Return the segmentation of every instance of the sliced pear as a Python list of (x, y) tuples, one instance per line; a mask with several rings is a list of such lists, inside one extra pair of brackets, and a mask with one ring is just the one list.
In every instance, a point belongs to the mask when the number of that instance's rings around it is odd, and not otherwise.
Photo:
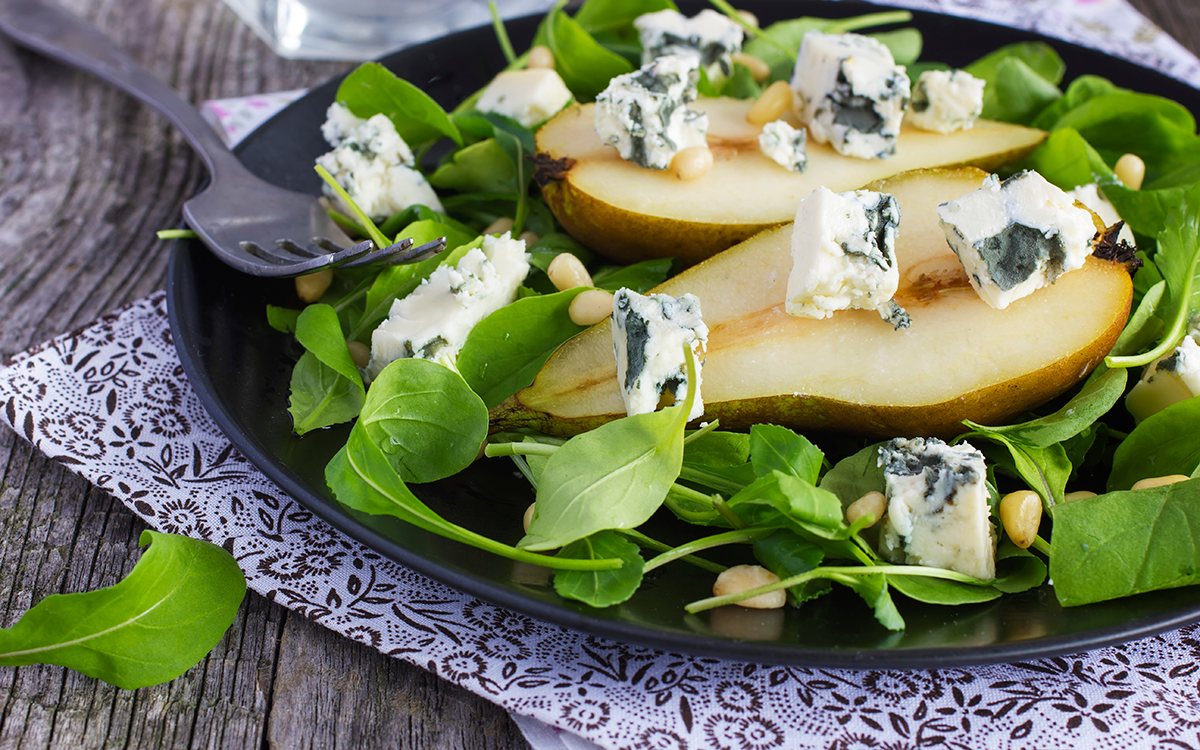
[[(939, 226), (935, 206), (978, 188), (986, 173), (973, 168), (920, 170), (872, 185), (897, 197), (902, 214), (896, 250), (901, 279), (896, 301), (913, 317), (910, 329), (896, 331), (874, 311), (845, 310), (821, 321), (786, 315), (783, 306), (790, 266), (791, 225), (770, 229), (668, 280), (654, 291), (675, 295), (690, 292), (698, 296), (710, 331), (704, 371), (704, 419), (735, 429), (764, 421), (802, 429), (829, 429), (883, 437), (929, 435), (948, 437), (963, 432), (962, 419), (997, 425), (1050, 399), (1088, 374), (1110, 350), (1127, 319), (1133, 285), (1122, 264), (1092, 258), (1081, 268), (1003, 310), (992, 309), (975, 294)], [(493, 410), (494, 428), (529, 426), (550, 434), (572, 435), (624, 415), (616, 377), (610, 326), (607, 321), (569, 341), (551, 357), (532, 385)]]
[(546, 201), (559, 222), (584, 245), (626, 264), (656, 257), (680, 257), (688, 266), (742, 241), (765, 228), (793, 221), (798, 203), (820, 185), (837, 192), (860, 188), (870, 182), (918, 168), (971, 165), (990, 170), (1030, 153), (1046, 136), (1043, 131), (993, 121), (978, 121), (973, 129), (946, 135), (906, 127), (900, 134), (896, 156), (886, 159), (865, 160), (839, 155), (828, 145), (808, 140), (808, 168), (802, 174), (788, 171), (761, 153), (757, 140), (762, 128), (745, 121), (751, 101), (722, 98), (700, 100), (691, 106), (709, 114), (708, 142), (716, 160), (711, 171), (699, 179), (683, 182), (670, 172), (645, 169), (620, 158), (615, 148), (602, 142), (594, 129), (594, 105), (571, 105), (537, 133), (537, 146), (544, 159), (573, 160), (568, 169), (563, 163), (541, 171), (539, 178)]

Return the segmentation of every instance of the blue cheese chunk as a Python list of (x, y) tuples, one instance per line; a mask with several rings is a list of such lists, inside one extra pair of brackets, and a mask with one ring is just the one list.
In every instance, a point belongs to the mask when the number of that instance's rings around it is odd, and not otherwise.
[(642, 63), (647, 64), (661, 56), (691, 54), (700, 56), (700, 64), (711, 82), (717, 84), (731, 75), (733, 70), (732, 54), (741, 51), (745, 33), (738, 25), (724, 15), (711, 9), (703, 10), (691, 19), (675, 10), (666, 9), (640, 16), (634, 20), (642, 47)]
[(777, 120), (763, 125), (763, 130), (758, 139), (762, 153), (789, 171), (802, 172), (807, 168), (807, 158), (806, 147), (807, 133), (805, 129), (796, 129), (784, 120)]
[(326, 113), (326, 119), (322, 126), (322, 134), (331, 147), (336, 147), (348, 137), (350, 133), (366, 122), (366, 119), (360, 118), (353, 114), (346, 105), (335, 101), (328, 109)]
[[(378, 114), (366, 120), (357, 118), (342, 106), (335, 104), (337, 114), (328, 118), (322, 130), (327, 138), (338, 138), (335, 148), (317, 159), (317, 163), (328, 171), (356, 204), (374, 220), (381, 221), (411, 205), (420, 204), (437, 211), (443, 211), (442, 204), (422, 173), (416, 169), (413, 154), (386, 115)], [(327, 184), (324, 188), (326, 195), (335, 200), (343, 212), (350, 213), (350, 209)]]
[(798, 206), (792, 236), (793, 265), (788, 281), (785, 311), (800, 317), (823, 319), (840, 310), (853, 309), (875, 310), (897, 329), (910, 326), (910, 318), (892, 299), (898, 287), (899, 276), (894, 249), (900, 217), (899, 207), (893, 195), (863, 190), (837, 194), (821, 186)]
[(530, 129), (545, 121), (565, 107), (573, 99), (572, 94), (556, 71), (549, 68), (529, 68), (501, 72), (491, 81), (481, 94), (475, 106), (478, 111), (497, 113), (508, 117)]
[(975, 77), (962, 70), (930, 70), (922, 73), (912, 87), (911, 103), (904, 120), (917, 128), (942, 133), (971, 129), (982, 112), (985, 81)]
[(706, 145), (707, 115), (690, 110), (686, 105), (696, 99), (699, 57), (692, 55), (669, 55), (656, 59), (636, 72), (615, 77), (596, 99), (595, 114), (595, 130), (603, 141), (616, 147), (622, 158), (643, 167), (655, 169), (666, 169), (677, 152), (685, 148)]
[(1013, 302), (1053, 283), (1063, 274), (1081, 267), (1092, 252), (1092, 240), (1097, 231), (1091, 212), (1075, 205), (1074, 199), (1035, 172), (1023, 171), (1001, 182), (994, 174), (986, 178), (981, 188), (959, 199), (942, 204), (938, 209), (941, 225), (950, 246), (957, 255), (974, 289), (987, 304), (996, 309), (1003, 309)]
[(881, 447), (878, 461), (885, 473), (887, 509), (880, 531), (880, 554), (895, 563), (927, 566), (951, 570), (983, 580), (995, 578), (996, 535), (990, 520), (989, 494), (986, 484), (986, 467), (982, 453), (966, 443), (951, 446), (935, 438), (897, 439)]
[(677, 298), (662, 294), (643, 295), (623, 287), (614, 294), (612, 328), (618, 380), (628, 415), (655, 412), (665, 396), (677, 404), (686, 397), (688, 386), (684, 346), (688, 347), (695, 359), (696, 367), (695, 399), (688, 420), (696, 419), (703, 414), (703, 404), (700, 392), (702, 363), (709, 331), (702, 318), (699, 300), (690, 293)]
[(889, 49), (875, 39), (855, 34), (827, 34), (810, 30), (802, 38), (791, 84), (801, 103), (811, 136), (819, 143), (829, 143), (841, 154), (865, 159), (886, 158), (894, 154), (903, 117), (910, 100), (910, 83), (903, 66), (896, 65)]
[(484, 235), (482, 248), (473, 248), (464, 255), (455, 266), (441, 265), (410, 294), (393, 302), (388, 318), (373, 331), (371, 356), (365, 373), (372, 380), (389, 364), (398, 359), (415, 357), (439, 362), (452, 367), (471, 329), (491, 313), (516, 300), (518, 287), (531, 269), (524, 240), (514, 240), (508, 232), (500, 236)]

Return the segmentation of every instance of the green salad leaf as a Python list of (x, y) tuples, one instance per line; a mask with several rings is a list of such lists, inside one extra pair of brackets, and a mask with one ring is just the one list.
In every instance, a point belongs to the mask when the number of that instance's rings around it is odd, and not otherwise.
[(398, 77), (378, 63), (364, 63), (353, 71), (340, 84), (336, 98), (358, 117), (366, 119), (378, 114), (385, 114), (393, 123), (397, 132), (409, 147), (414, 148), (442, 137), (448, 137), (461, 147), (465, 144), (462, 135), (450, 117), (439, 104), (417, 87)]

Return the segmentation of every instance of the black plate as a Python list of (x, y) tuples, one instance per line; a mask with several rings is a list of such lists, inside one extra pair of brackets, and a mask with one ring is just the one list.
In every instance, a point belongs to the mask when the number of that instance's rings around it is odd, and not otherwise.
[[(681, 563), (658, 569), (626, 604), (601, 610), (562, 600), (553, 592), (544, 569), (513, 563), (390, 519), (351, 513), (337, 504), (323, 482), (323, 466), (344, 441), (347, 429), (330, 429), (299, 439), (292, 435), (286, 407), (290, 370), (301, 351), (291, 338), (266, 326), (265, 304), (297, 306), (291, 283), (247, 277), (222, 265), (197, 242), (178, 242), (172, 257), (168, 289), (172, 331), (188, 377), (212, 416), (241, 452), (292, 496), (341, 531), (395, 560), (459, 590), (522, 613), (601, 636), (671, 650), (760, 662), (845, 667), (939, 668), (1069, 653), (1145, 636), (1200, 620), (1200, 586), (1147, 594), (1115, 602), (1062, 610), (1049, 587), (989, 603), (951, 608), (901, 602), (908, 629), (894, 634), (877, 625), (866, 607), (853, 594), (836, 592), (798, 610), (760, 612), (732, 608), (690, 617), (682, 605), (710, 594), (711, 575)], [(237, 150), (250, 169), (277, 184), (317, 194), (320, 184), (312, 169), (313, 159), (328, 149), (318, 130), (338, 85), (336, 80), (317, 88), (255, 131)], [(520, 520), (533, 495), (506, 460), (488, 460), (447, 481), (412, 488), (426, 503), (450, 519), (512, 544), (521, 536)], [(381, 61), (399, 75), (421, 87), (448, 108), (482, 86), (504, 62), (490, 28), (478, 28), (407, 49)], [(914, 12), (914, 24), (925, 34), (926, 58), (960, 66), (1003, 44), (1039, 37), (1011, 29), (958, 18)], [(1095, 51), (1048, 39), (1063, 56), (1070, 74), (1095, 73), (1126, 87), (1171, 97), (1197, 112), (1200, 92), (1162, 75)], [(743, 3), (765, 22), (803, 15), (855, 15), (880, 8), (856, 3), (786, 0)], [(517, 48), (529, 44), (537, 19), (525, 19), (509, 24)], [(670, 542), (674, 526), (665, 524), (653, 533)]]

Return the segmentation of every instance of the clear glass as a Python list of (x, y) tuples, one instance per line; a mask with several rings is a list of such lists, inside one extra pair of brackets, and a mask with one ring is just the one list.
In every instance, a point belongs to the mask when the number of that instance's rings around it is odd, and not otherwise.
[[(491, 22), (486, 0), (224, 0), (228, 6), (282, 57), (296, 59), (369, 60), (409, 45), (462, 29)], [(497, 0), (501, 15), (507, 18), (546, 11), (554, 0)]]

